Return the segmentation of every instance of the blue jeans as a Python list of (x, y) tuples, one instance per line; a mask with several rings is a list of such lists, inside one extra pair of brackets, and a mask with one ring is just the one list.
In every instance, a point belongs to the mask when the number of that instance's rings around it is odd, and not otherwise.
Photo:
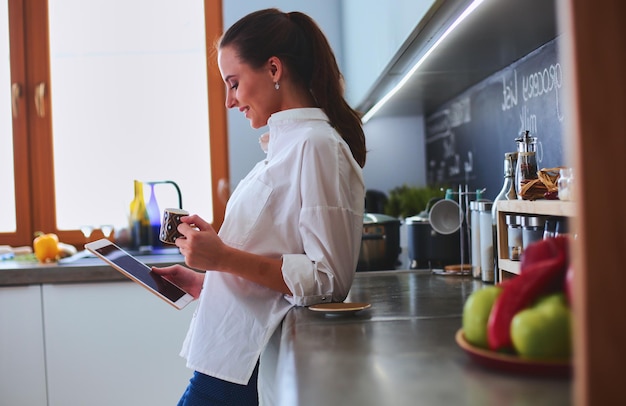
[(241, 385), (225, 381), (200, 373), (196, 371), (190, 381), (189, 385), (180, 400), (177, 406), (254, 406), (258, 405), (257, 383), (258, 377), (258, 363), (250, 379), (248, 385)]

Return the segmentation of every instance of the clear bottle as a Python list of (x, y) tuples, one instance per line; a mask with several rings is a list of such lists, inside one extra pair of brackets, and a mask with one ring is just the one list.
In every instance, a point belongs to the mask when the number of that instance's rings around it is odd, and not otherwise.
[(134, 197), (130, 205), (130, 212), (129, 223), (131, 238), (131, 243), (132, 247), (141, 250), (150, 249), (151, 241), (151, 230), (150, 221), (146, 204), (145, 203), (143, 188), (143, 182), (136, 180), (134, 182)]
[(150, 244), (153, 248), (158, 247), (163, 245), (159, 238), (160, 229), (161, 223), (161, 215), (157, 200), (156, 201), (155, 186), (155, 182), (147, 182), (150, 187), (151, 192), (147, 207), (148, 216), (150, 223), (151, 235), (151, 239)]
[(504, 154), (504, 180), (502, 188), (494, 200), (491, 211), (494, 260), (495, 268), (498, 269), (498, 253), (497, 246), (498, 248), (497, 221), (497, 205), (500, 200), (515, 200), (517, 196), (515, 188), (515, 170), (517, 157), (518, 153), (514, 152), (509, 152)]
[(517, 195), (514, 182), (515, 178), (515, 170), (518, 153), (514, 152), (510, 152), (503, 154), (505, 155), (504, 162), (504, 182), (501, 190), (493, 201), (492, 211), (492, 215), (494, 226), (497, 222), (497, 202), (503, 200), (513, 200), (517, 199)]
[(525, 184), (533, 180), (538, 178), (537, 170), (536, 149), (537, 138), (529, 136), (529, 131), (525, 131), (521, 137), (515, 139), (518, 153), (515, 174), (515, 188), (518, 199), (524, 199), (522, 189)]

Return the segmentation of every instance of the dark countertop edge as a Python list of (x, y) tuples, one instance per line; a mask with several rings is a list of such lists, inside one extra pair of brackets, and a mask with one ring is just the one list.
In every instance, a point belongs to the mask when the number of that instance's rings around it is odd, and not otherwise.
[[(71, 283), (83, 283), (131, 280), (98, 258), (90, 257), (79, 259), (73, 262), (66, 263), (46, 264), (11, 262), (0, 263), (0, 287), (18, 286), (44, 284)], [(166, 255), (150, 255), (136, 256), (139, 260), (150, 266), (158, 266), (162, 267), (171, 265), (184, 263), (184, 258), (179, 254), (168, 254)]]

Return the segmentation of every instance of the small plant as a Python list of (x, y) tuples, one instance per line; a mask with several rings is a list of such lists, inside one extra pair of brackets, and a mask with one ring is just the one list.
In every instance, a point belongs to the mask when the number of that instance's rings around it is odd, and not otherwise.
[(445, 194), (441, 186), (435, 186), (415, 187), (404, 184), (390, 191), (388, 200), (385, 206), (385, 214), (399, 218), (404, 218), (416, 215), (425, 210), (429, 201), (433, 198), (443, 198)]

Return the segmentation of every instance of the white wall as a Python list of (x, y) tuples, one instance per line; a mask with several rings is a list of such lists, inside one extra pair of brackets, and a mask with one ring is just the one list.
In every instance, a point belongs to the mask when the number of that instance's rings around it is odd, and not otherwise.
[(348, 83), (346, 90), (346, 98), (351, 105), (355, 106), (362, 102), (366, 94), (370, 89), (434, 2), (433, 0), (343, 0), (343, 17), (342, 32), (344, 43), (344, 74)]
[[(251, 12), (261, 9), (275, 7), (285, 12), (294, 11), (300, 11), (306, 13), (314, 19), (325, 33), (335, 53), (340, 69), (342, 68), (341, 25), (341, 2), (337, 1), (283, 0), (248, 0), (244, 1), (232, 0), (224, 0), (223, 9), (224, 27), (226, 29), (242, 17)], [(260, 148), (258, 142), (259, 136), (267, 131), (267, 127), (255, 130), (250, 127), (249, 122), (238, 110), (232, 109), (227, 112), (229, 145), (230, 183), (232, 190), (238, 183), (258, 161), (264, 159), (265, 155)]]
[(366, 164), (363, 170), (366, 188), (378, 190), (388, 193), (393, 188), (406, 184), (413, 186), (426, 186), (426, 172), (424, 126), (423, 117), (419, 116), (410, 117), (383, 117), (371, 119), (364, 127), (368, 151)]
[[(393, 13), (387, 11), (384, 15), (387, 23), (381, 25), (371, 22), (377, 20), (379, 7), (367, 10), (369, 21), (365, 26), (369, 32), (366, 40), (361, 40), (361, 46), (356, 54), (353, 50), (347, 50), (342, 45), (355, 43), (346, 41), (344, 24), (357, 24), (361, 14), (351, 14), (360, 2), (291, 0), (251, 0), (244, 2), (233, 0), (224, 0), (224, 23), (225, 29), (248, 13), (263, 8), (276, 7), (284, 11), (301, 11), (314, 18), (327, 36), (346, 79), (346, 92), (363, 92), (368, 89), (352, 89), (361, 85), (357, 75), (360, 68), (369, 73), (369, 80), (385, 66), (384, 58), (391, 58), (433, 0), (421, 0), (415, 4), (411, 1), (395, 0), (397, 8)], [(374, 118), (364, 127), (368, 151), (367, 161), (364, 171), (366, 188), (380, 190), (386, 192), (405, 183), (414, 186), (425, 186), (426, 180), (424, 131), (423, 117)], [(258, 137), (267, 131), (267, 127), (257, 130), (251, 128), (248, 121), (237, 109), (228, 111), (230, 182), (232, 190), (255, 164), (265, 157), (258, 144)], [(365, 55), (376, 56), (379, 60), (374, 73), (368, 65), (347, 59)], [(352, 65), (352, 72), (348, 73), (343, 67)], [(392, 14), (400, 17), (392, 25)]]

